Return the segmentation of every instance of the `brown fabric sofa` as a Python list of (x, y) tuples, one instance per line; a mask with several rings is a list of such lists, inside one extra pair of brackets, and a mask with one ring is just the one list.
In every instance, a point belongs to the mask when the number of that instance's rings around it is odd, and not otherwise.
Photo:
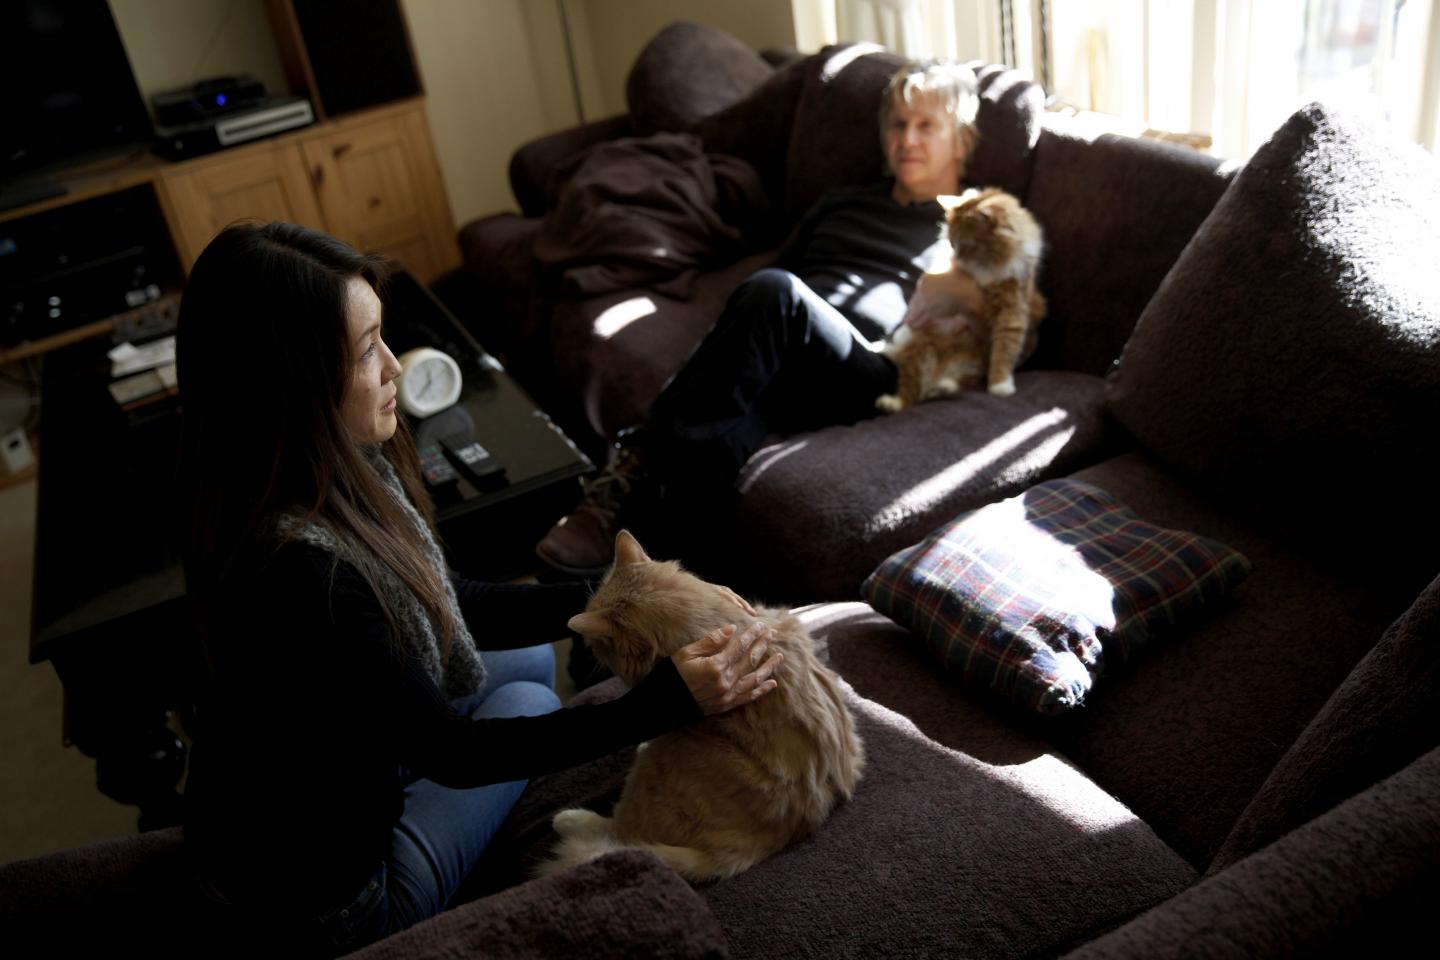
[[(499, 955), (813, 957), (1260, 957), (1385, 955), (1422, 940), (1440, 878), (1440, 522), (1423, 497), (1434, 474), (1433, 419), (1440, 406), (1440, 298), (1414, 262), (1440, 212), (1440, 175), (1418, 158), (1367, 142), (1321, 110), (1300, 111), (1243, 171), (1179, 149), (1115, 137), (1086, 138), (1041, 121), (1037, 90), (1002, 69), (983, 68), (985, 103), (973, 178), (1015, 189), (1045, 226), (1050, 246), (1043, 281), (1052, 311), (1014, 399), (972, 394), (852, 426), (775, 440), (742, 473), (732, 542), (690, 560), (759, 595), (793, 601), (846, 686), (870, 762), (858, 791), (814, 836), (731, 880), (690, 888), (651, 857), (621, 853), (539, 882), (526, 877), (554, 841), (549, 818), (568, 805), (605, 810), (619, 793), (629, 752), (533, 781), (475, 874), (475, 900), (369, 951), (390, 956)], [(894, 56), (853, 46), (771, 66), (722, 34), (688, 24), (665, 31), (643, 52), (630, 81), (631, 115), (550, 137), (519, 151), (511, 170), (525, 215), (487, 218), (461, 230), (483, 307), (464, 317), (593, 454), (641, 414), (744, 276), (772, 256), (774, 238), (827, 185), (871, 179), (880, 166), (871, 117)], [(1102, 677), (1082, 708), (1053, 719), (1024, 714), (944, 674), (906, 630), (857, 600), (860, 580), (884, 557), (961, 512), (1066, 474), (1104, 488), (1151, 523), (1198, 532), (1244, 552), (1253, 571), (1223, 604)], [(698, 273), (688, 300), (645, 289), (567, 300), (560, 277), (537, 267), (530, 248), (562, 186), (544, 176), (592, 142), (654, 131), (698, 134), (706, 148), (745, 158), (766, 188), (774, 221), (746, 248)], [(106, 942), (165, 943), (164, 903), (185, 902), (178, 837), (153, 835), (0, 868), (0, 918), (46, 932), (122, 931)], [(600, 323), (608, 308), (645, 296), (654, 310), (622, 326)], [(679, 84), (666, 99), (666, 76), (715, 70), (736, 82)], [(619, 693), (613, 680), (582, 694), (587, 700)]]
[[(773, 261), (778, 243), (808, 207), (829, 188), (874, 182), (884, 168), (876, 124), (881, 90), (903, 59), (872, 45), (840, 46), (772, 69), (725, 33), (681, 23), (662, 32), (642, 52), (630, 77), (631, 115), (546, 137), (520, 149), (511, 165), (512, 183), (525, 215), (502, 214), (473, 221), (459, 233), (477, 306), (461, 316), (569, 434), (598, 463), (621, 430), (640, 423), (651, 402), (713, 324), (731, 292), (747, 275)], [(1090, 142), (1043, 127), (1043, 93), (1011, 70), (975, 63), (981, 81), (980, 140), (969, 165), (969, 182), (1002, 186), (1023, 198), (1045, 227), (1050, 248), (1043, 280), (1051, 305), (1037, 354), (1021, 372), (1017, 396), (932, 404), (896, 416), (783, 440), (754, 457), (740, 478), (736, 522), (683, 540), (697, 546), (685, 559), (706, 572), (775, 601), (849, 600), (877, 562), (958, 512), (1101, 459), (1119, 439), (1105, 418), (1102, 378), (1170, 265), (1228, 183), (1228, 171), (1215, 159), (1122, 138)], [(696, 135), (708, 154), (741, 158), (754, 168), (769, 198), (768, 214), (739, 249), (723, 249), (690, 280), (688, 298), (649, 286), (578, 297), (553, 265), (542, 266), (533, 253), (576, 151), (660, 127), (666, 130)], [(703, 70), (746, 78), (752, 89), (722, 109), (675, 80)], [(612, 317), (636, 303), (645, 313), (617, 329)]]
[[(1249, 170), (1166, 145), (1115, 136), (1087, 137), (1041, 115), (1039, 90), (1005, 69), (980, 65), (983, 105), (969, 179), (1015, 191), (1045, 227), (1048, 249), (1041, 282), (1052, 308), (1013, 399), (973, 393), (887, 417), (777, 440), (754, 456), (740, 476), (728, 543), (681, 559), (753, 594), (798, 604), (845, 680), (875, 764), (854, 799), (811, 840), (737, 878), (702, 889), (738, 956), (1343, 956), (1424, 930), (1417, 905), (1440, 885), (1435, 748), (1440, 747), (1436, 523), (1422, 490), (1435, 474), (1434, 411), (1440, 410), (1440, 297), (1415, 278), (1440, 207), (1435, 166), (1368, 154), (1320, 112), (1298, 114)], [(1084, 708), (1057, 721), (1024, 715), (943, 675), (911, 635), (857, 600), (860, 582), (885, 557), (962, 512), (1066, 474), (1102, 487), (1150, 522), (1209, 535), (1245, 553), (1254, 572), (1218, 610), (1105, 676)], [(538, 229), (543, 205), (518, 218), (476, 221), (461, 230), (469, 267), (497, 290), (524, 291), (526, 313), (474, 315), (476, 333), (498, 341), (593, 454), (635, 421), (714, 318), (728, 292), (767, 252), (718, 259), (691, 301), (661, 301), (647, 288), (599, 301), (571, 300), (525, 257), (523, 230)], [(778, 234), (827, 187), (872, 180), (881, 164), (872, 124), (882, 83), (901, 61), (887, 52), (852, 45), (782, 65), (736, 102), (673, 128), (701, 135), (707, 150), (746, 158), (769, 190)], [(627, 759), (618, 756), (532, 785), (496, 850), (492, 878), (544, 852), (554, 810), (577, 802), (603, 809), (616, 795)], [(643, 294), (658, 308), (611, 336), (598, 321), (612, 305)], [(688, 26), (657, 36), (640, 63), (670, 47), (728, 41)], [(1404, 218), (1407, 194), (1423, 211)]]

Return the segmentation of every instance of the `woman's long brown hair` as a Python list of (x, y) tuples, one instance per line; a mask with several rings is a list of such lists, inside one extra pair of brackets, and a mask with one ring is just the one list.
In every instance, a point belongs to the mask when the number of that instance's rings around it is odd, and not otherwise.
[[(345, 427), (341, 406), (356, 358), (348, 331), (347, 286), (352, 278), (364, 278), (382, 297), (387, 268), (383, 259), (362, 255), (332, 237), (290, 223), (233, 224), (216, 237), (199, 256), (183, 294), (177, 333), (177, 362), (182, 411), (182, 470), (189, 504), (185, 565), (187, 590), (211, 667), (216, 666), (213, 625), (228, 589), (256, 570), (283, 542), (275, 521), (286, 512), (307, 518), (363, 549), (410, 588), (430, 616), (446, 654), (455, 628), (441, 576), (425, 559), (417, 531)], [(415, 446), (402, 417), (395, 433), (382, 447), (410, 499), (433, 532), (433, 512), (419, 475)], [(394, 634), (396, 620), (388, 599), (362, 564), (360, 571), (378, 597)]]

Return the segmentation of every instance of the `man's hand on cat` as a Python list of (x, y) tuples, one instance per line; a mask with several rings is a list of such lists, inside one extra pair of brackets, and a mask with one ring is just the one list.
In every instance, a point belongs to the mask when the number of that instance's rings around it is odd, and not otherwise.
[(958, 314), (974, 316), (983, 315), (985, 308), (984, 292), (968, 272), (958, 267), (941, 273), (925, 273), (920, 276), (908, 312), (902, 323), (915, 329), (928, 329), (938, 321)]
[(738, 634), (733, 624), (726, 626), (677, 651), (671, 658), (703, 713), (707, 715), (715, 715), (753, 701), (777, 688), (777, 682), (770, 677), (784, 655), (778, 652), (766, 658), (771, 631), (767, 625), (757, 622)]

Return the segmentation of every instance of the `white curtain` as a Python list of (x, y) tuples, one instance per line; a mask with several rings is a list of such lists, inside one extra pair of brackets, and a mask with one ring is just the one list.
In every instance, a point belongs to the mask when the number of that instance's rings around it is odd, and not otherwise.
[(996, 63), (1003, 60), (1000, 42), (1000, 0), (791, 0), (798, 49), (815, 50), (829, 43), (871, 41), (911, 58), (939, 57), (965, 60), (978, 59)]
[(1405, 134), (1434, 150), (1440, 71), (1433, 51), (1440, 50), (1440, 29), (1433, 0), (1052, 0), (1050, 7), (1051, 91), (1046, 91), (1080, 108), (1120, 117), (1142, 128), (1210, 135), (1216, 155), (1244, 160), (1298, 107), (1317, 99), (1394, 125)]
[(909, 58), (919, 58), (933, 55), (921, 9), (921, 0), (836, 0), (836, 23), (838, 38), (844, 41), (873, 41)]
[(1000, 38), (1001, 8), (1007, 1), (1016, 44), (1011, 65), (1039, 78), (1043, 53), (1048, 53), (1049, 94), (1063, 103), (1122, 119), (1121, 128), (1137, 133), (1150, 129), (1211, 137), (1214, 154), (1244, 161), (1293, 110), (1317, 98), (1392, 126), (1434, 151), (1440, 122), (1440, 0), (1048, 0), (1049, 21), (1042, 32), (1040, 0), (793, 0), (798, 45), (808, 50), (839, 41), (873, 41), (911, 57), (939, 56), (1000, 62), (1008, 59)]

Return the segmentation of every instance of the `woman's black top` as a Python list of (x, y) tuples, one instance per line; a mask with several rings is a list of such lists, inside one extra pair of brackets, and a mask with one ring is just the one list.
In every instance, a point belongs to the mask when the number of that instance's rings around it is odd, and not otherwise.
[[(674, 665), (666, 658), (634, 690), (609, 703), (563, 709), (547, 716), (477, 720), (457, 715), (419, 662), (394, 645), (377, 597), (353, 566), (310, 544), (290, 543), (240, 588), (211, 625), (212, 682), (197, 713), (196, 739), (186, 786), (186, 836), (202, 876), (228, 900), (282, 913), (311, 914), (352, 896), (387, 856), (402, 807), (405, 771), (458, 789), (527, 778), (568, 767), (658, 735), (702, 715)], [(581, 610), (587, 597), (585, 584), (534, 585), (486, 584), (455, 579), (462, 614), (480, 650), (517, 648), (564, 637), (568, 618)]]

